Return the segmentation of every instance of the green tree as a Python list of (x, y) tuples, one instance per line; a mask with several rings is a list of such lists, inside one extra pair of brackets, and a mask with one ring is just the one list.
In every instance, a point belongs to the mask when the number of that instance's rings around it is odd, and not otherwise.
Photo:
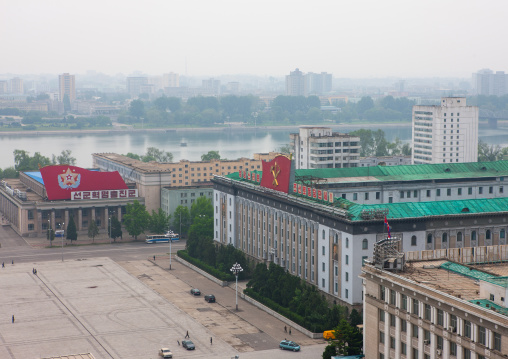
[(203, 196), (199, 196), (196, 200), (191, 206), (190, 215), (191, 223), (195, 222), (196, 218), (200, 217), (204, 217), (213, 218), (213, 206), (210, 198)]
[(121, 224), (117, 217), (116, 216), (112, 216), (109, 222), (108, 227), (108, 236), (109, 234), (111, 239), (112, 237), (115, 243), (116, 242), (116, 238), (122, 238), (122, 233)]
[(352, 326), (355, 327), (358, 325), (363, 323), (363, 318), (361, 314), (355, 309), (353, 309), (350, 314), (349, 316), (349, 320)]
[(55, 236), (54, 230), (52, 228), (48, 228), (47, 231), (47, 240), (51, 241), (50, 242), (50, 247), (52, 247), (52, 241), (54, 240)]
[(148, 147), (145, 156), (142, 157), (142, 161), (145, 162), (155, 161), (158, 162), (172, 162), (173, 160), (173, 154), (169, 152), (166, 152), (155, 147)]
[(77, 240), (78, 235), (76, 225), (73, 216), (70, 216), (68, 226), (67, 224), (66, 239), (67, 239), (71, 241), (71, 242)]
[(219, 152), (220, 151), (209, 151), (208, 153), (201, 155), (201, 160), (204, 161), (209, 161), (214, 159), (216, 160), (220, 160), (221, 158)]
[(146, 209), (145, 205), (142, 205), (137, 199), (131, 204), (127, 204), (126, 209), (126, 213), (123, 218), (125, 227), (128, 233), (136, 239), (137, 239), (137, 236), (144, 232), (147, 228), (149, 224), (150, 216)]
[(362, 354), (363, 342), (363, 338), (362, 334), (358, 328), (353, 326), (346, 320), (342, 319), (339, 324), (334, 330), (334, 334), (336, 339), (332, 341), (336, 346), (338, 355), (345, 355), (345, 356)]
[(19, 176), (19, 172), (15, 170), (15, 168), (11, 166), (2, 170), (0, 170), (0, 178), (16, 178)]
[(43, 156), (37, 151), (32, 158), (26, 150), (19, 150), (17, 149), (13, 151), (15, 163), (15, 167), (16, 171), (34, 171), (39, 169), (39, 166), (43, 167), (51, 164), (51, 160), (47, 157)]
[(141, 156), (133, 153), (128, 152), (130, 153), (127, 153), (125, 156), (136, 160), (140, 160), (141, 162)]
[(501, 160), (503, 157), (503, 153), (501, 147), (498, 145), (490, 145), (490, 146), (485, 142), (481, 140), (480, 140), (478, 144), (478, 161), (480, 162), (495, 161)]
[(273, 151), (278, 152), (280, 153), (289, 155), (291, 152), (291, 148), (290, 144), (284, 144)]
[(323, 359), (330, 359), (338, 354), (337, 351), (337, 346), (332, 343), (330, 343), (330, 344), (326, 346), (322, 356)]
[(133, 100), (130, 104), (129, 109), (129, 113), (131, 116), (136, 117), (139, 121), (142, 116), (144, 116), (145, 111), (144, 106), (144, 102), (141, 100)]
[(185, 236), (188, 232), (189, 227), (190, 223), (190, 214), (189, 209), (185, 206), (183, 206), (179, 205), (175, 210), (175, 211), (173, 215), (173, 229), (175, 232), (179, 232), (180, 236)]
[(72, 151), (70, 150), (62, 150), (61, 154), (58, 156), (52, 155), (52, 164), (56, 164), (63, 165), (65, 164), (74, 166), (76, 163), (76, 158), (72, 157), (71, 155)]
[(95, 237), (99, 234), (99, 229), (95, 221), (96, 220), (91, 220), (89, 225), (88, 228), (88, 237), (91, 238), (92, 238), (94, 244), (94, 242)]
[(163, 208), (159, 208), (157, 212), (153, 209), (150, 217), (149, 224), (149, 229), (152, 233), (159, 234), (163, 234), (168, 230), (170, 221), (171, 215), (167, 215), (162, 209)]
[(361, 98), (361, 99), (356, 105), (357, 111), (359, 115), (363, 118), (363, 113), (373, 108), (374, 107), (374, 103), (373, 99), (369, 96), (365, 96)]

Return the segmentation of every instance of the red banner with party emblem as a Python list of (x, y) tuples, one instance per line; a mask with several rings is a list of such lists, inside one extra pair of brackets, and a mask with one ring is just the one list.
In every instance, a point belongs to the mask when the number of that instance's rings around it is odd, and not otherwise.
[(285, 156), (279, 155), (269, 162), (263, 161), (263, 170), (262, 175), (261, 186), (286, 193), (288, 193), (289, 189), (290, 174), (291, 168), (291, 162), (289, 158)]

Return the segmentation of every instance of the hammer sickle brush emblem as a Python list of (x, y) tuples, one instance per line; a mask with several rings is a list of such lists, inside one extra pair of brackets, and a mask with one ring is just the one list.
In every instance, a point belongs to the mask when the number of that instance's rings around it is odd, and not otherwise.
[(270, 170), (273, 176), (273, 180), (272, 184), (276, 187), (278, 186), (278, 183), (277, 178), (280, 173), (280, 166), (275, 161), (274, 165), (271, 166)]

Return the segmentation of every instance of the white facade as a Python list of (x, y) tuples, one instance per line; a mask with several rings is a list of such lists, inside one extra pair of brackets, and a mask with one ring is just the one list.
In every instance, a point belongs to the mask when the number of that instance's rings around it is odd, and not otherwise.
[(360, 160), (360, 138), (340, 133), (334, 133), (331, 128), (314, 126), (303, 126), (299, 128), (299, 133), (290, 134), (290, 143), (294, 156), (296, 169), (329, 168), (334, 168), (357, 167)]
[(446, 97), (441, 100), (441, 106), (413, 106), (412, 129), (412, 141), (413, 145), (412, 160), (413, 164), (449, 163), (476, 162), (478, 155), (478, 107), (472, 106), (466, 106), (466, 97)]

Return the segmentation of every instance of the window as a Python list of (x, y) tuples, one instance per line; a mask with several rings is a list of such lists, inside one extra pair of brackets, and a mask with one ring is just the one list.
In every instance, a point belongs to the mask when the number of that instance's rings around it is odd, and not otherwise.
[(378, 310), (379, 312), (379, 321), (381, 322), (385, 322), (385, 314), (384, 310), (380, 309)]
[(478, 326), (478, 342), (481, 344), (486, 345), (486, 328), (481, 326)]
[(363, 239), (362, 244), (362, 249), (364, 250), (368, 249), (368, 239), (364, 238), (366, 239)]
[(32, 224), (28, 224), (28, 231), (33, 231), (34, 229), (34, 224), (30, 223)]
[[(345, 264), (348, 265), (349, 263), (349, 257), (347, 254), (345, 257)], [(323, 248), (324, 250), (324, 247)]]
[(348, 282), (349, 280), (349, 273), (347, 272), (345, 272), (345, 281)]
[(494, 332), (493, 335), (494, 339), (494, 343), (493, 348), (494, 350), (501, 351), (501, 334)]
[(443, 310), (439, 309), (437, 309), (437, 324), (441, 326), (443, 326), (444, 322), (444, 315)]
[(322, 255), (325, 255), (325, 246), (322, 246)]
[(427, 244), (432, 244), (432, 239), (433, 241), (432, 235), (430, 232), (427, 236)]
[(415, 190), (413, 192), (413, 196), (415, 199), (418, 195), (418, 192), (419, 191)]
[(401, 343), (401, 354), (403, 355), (407, 355), (407, 347), (406, 343)]
[(456, 356), (457, 354), (457, 344), (455, 342), (451, 342), (450, 340), (450, 355)]
[(479, 194), (483, 194), (483, 187), (479, 187)]
[(447, 233), (443, 233), (442, 236), (442, 243), (447, 243), (447, 238), (448, 240), (447, 236)]
[(408, 306), (407, 305), (407, 299), (408, 299), (407, 295), (403, 294), (401, 296), (401, 305), (402, 309), (407, 311)]
[(384, 343), (385, 341), (385, 339), (384, 332), (380, 331), (379, 334), (379, 341), (380, 343)]
[(469, 349), (463, 348), (463, 359), (471, 359), (471, 351)]
[(424, 307), (424, 315), (425, 319), (430, 321), (431, 319), (431, 306), (429, 304), (425, 304)]
[(346, 238), (346, 248), (349, 248), (349, 240), (350, 239)]
[(396, 291), (392, 289), (390, 291), (390, 303), (391, 305), (395, 305), (396, 303)]
[(404, 191), (400, 191), (400, 198), (403, 199), (404, 197)]
[(414, 234), (411, 238), (411, 246), (416, 246), (417, 244), (417, 238)]
[(468, 190), (468, 195), (472, 195), (472, 187), (469, 187)]
[(405, 320), (401, 320), (401, 332), (405, 332), (403, 333), (407, 332), (407, 321)]
[(419, 329), (417, 324), (412, 324), (412, 337), (417, 338), (418, 338), (419, 333)]
[(450, 326), (456, 329), (457, 327), (457, 317), (454, 315), (450, 315)]
[(429, 197), (431, 197), (431, 190), (427, 190), (426, 192), (426, 196)]
[(441, 194), (441, 190), (440, 189), (436, 189), (436, 196), (438, 196), (438, 198)]
[(500, 186), (499, 189), (499, 193), (504, 193), (504, 191), (503, 186)]
[(412, 313), (418, 316), (419, 314), (419, 301), (415, 299), (413, 299), (413, 309)]
[(451, 196), (451, 189), (447, 189), (447, 196)]
[(426, 330), (424, 330), (424, 340), (428, 342), (430, 345), (431, 340), (431, 336), (430, 331)]
[(32, 220), (34, 219), (33, 212), (32, 210), (28, 210), (27, 212), (28, 220)]
[(463, 335), (466, 337), (471, 339), (471, 322), (464, 320), (464, 331)]
[(324, 273), (325, 269), (325, 264), (326, 263), (322, 262), (322, 270)]
[(486, 232), (486, 239), (489, 240), (491, 239), (491, 232), (492, 231), (488, 230)]
[(395, 315), (391, 314), (389, 315), (390, 319), (390, 325), (391, 327), (395, 327), (396, 325), (396, 319)]
[(472, 231), (471, 235), (471, 239), (472, 241), (476, 241), (477, 237), (476, 231)]
[(365, 196), (365, 200), (369, 200), (369, 193), (367, 192), (363, 195)]
[(391, 349), (395, 349), (395, 338), (391, 336), (390, 337), (390, 347)]
[[(380, 198), (380, 192), (376, 192), (376, 200), (379, 200)], [(502, 187), (501, 188), (502, 190)]]
[(393, 203), (393, 197), (389, 197), (389, 203)]
[(442, 350), (443, 348), (443, 337), (440, 336), (436, 336), (436, 345), (437, 349)]
[(353, 199), (355, 202), (358, 198), (358, 193), (353, 193)]
[(462, 241), (462, 232), (458, 232), (457, 235), (457, 241), (460, 242)]
[(493, 194), (493, 186), (490, 186), (489, 189), (489, 194)]
[(384, 301), (385, 301), (385, 287), (382, 285), (381, 284), (379, 288), (380, 290), (380, 299)]

